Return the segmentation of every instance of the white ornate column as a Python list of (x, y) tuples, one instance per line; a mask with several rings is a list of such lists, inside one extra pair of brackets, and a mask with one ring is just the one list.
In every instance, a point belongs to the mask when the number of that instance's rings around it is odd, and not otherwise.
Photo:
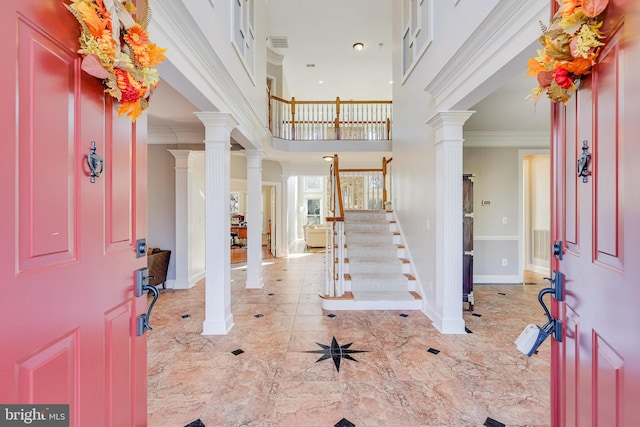
[(174, 256), (175, 264), (175, 273), (176, 277), (172, 287), (174, 289), (188, 289), (194, 285), (188, 282), (190, 274), (189, 269), (189, 209), (191, 205), (189, 198), (191, 167), (190, 161), (191, 157), (191, 150), (167, 150), (175, 157), (175, 252)]
[(467, 119), (472, 115), (474, 111), (447, 111), (437, 113), (426, 123), (435, 130), (436, 174), (436, 270), (435, 278), (436, 294), (434, 311), (435, 315), (434, 325), (441, 333), (454, 334), (465, 334), (465, 323), (463, 318), (462, 283), (463, 253), (463, 222), (462, 199), (463, 153), (462, 149), (463, 137), (463, 126)]
[(262, 199), (262, 160), (265, 153), (261, 150), (246, 150), (245, 155), (247, 159), (247, 265), (247, 272), (246, 289), (257, 289), (263, 287), (262, 276), (262, 228), (263, 224)]
[(226, 335), (234, 325), (231, 311), (230, 272), (230, 214), (229, 210), (230, 190), (230, 132), (239, 124), (230, 113), (202, 112), (196, 114), (205, 126), (205, 171), (206, 181), (205, 202), (206, 208), (205, 231), (206, 238), (205, 249), (206, 282), (205, 287), (205, 319), (203, 323), (203, 335)]

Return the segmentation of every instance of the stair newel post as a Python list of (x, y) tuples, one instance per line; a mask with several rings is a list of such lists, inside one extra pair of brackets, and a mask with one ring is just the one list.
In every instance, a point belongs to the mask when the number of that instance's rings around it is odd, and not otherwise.
[(291, 130), (292, 140), (296, 140), (295, 129), (295, 112), (296, 106), (295, 101), (295, 97), (292, 97), (291, 102)]
[(340, 98), (336, 96), (336, 116), (334, 121), (334, 125), (336, 137), (337, 141), (341, 139), (340, 130), (340, 118), (339, 120), (340, 114)]
[(386, 185), (387, 166), (387, 162), (385, 157), (383, 157), (382, 160), (382, 182), (383, 186), (382, 195), (382, 206), (384, 207), (387, 200), (387, 189)]

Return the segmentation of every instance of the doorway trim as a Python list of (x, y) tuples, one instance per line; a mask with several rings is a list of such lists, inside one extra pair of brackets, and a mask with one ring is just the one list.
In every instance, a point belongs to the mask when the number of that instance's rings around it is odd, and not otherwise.
[(531, 155), (550, 155), (550, 149), (519, 149), (518, 152), (519, 159), (518, 176), (518, 201), (519, 223), (519, 241), (518, 245), (519, 257), (519, 261), (518, 282), (524, 284), (524, 277), (523, 273), (525, 268), (525, 232), (526, 220), (524, 206), (524, 197), (526, 192), (524, 186), (525, 182), (524, 181), (524, 157)]

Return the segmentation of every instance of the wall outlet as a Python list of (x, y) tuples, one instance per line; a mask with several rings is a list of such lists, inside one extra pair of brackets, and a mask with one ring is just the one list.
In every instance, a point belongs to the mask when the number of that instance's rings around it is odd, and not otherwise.
[(502, 258), (501, 262), (503, 267), (506, 267), (508, 264), (508, 259), (506, 258)]

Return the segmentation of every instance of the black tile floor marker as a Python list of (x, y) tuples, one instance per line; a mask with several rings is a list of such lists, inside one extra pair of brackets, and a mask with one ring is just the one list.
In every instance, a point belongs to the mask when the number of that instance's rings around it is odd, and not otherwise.
[(255, 314), (254, 317), (259, 318), (263, 317), (264, 315), (259, 313), (257, 314)]
[(479, 317), (483, 316), (482, 315), (477, 313), (473, 313), (472, 316)]
[(500, 292), (497, 294), (504, 296), (506, 295), (506, 293)]
[(332, 314), (328, 314), (327, 317), (334, 318), (337, 316), (335, 314), (331, 313)]
[(400, 315), (399, 313), (399, 316), (404, 317), (405, 317), (405, 318), (409, 316), (409, 315), (405, 313), (401, 313)]
[(185, 314), (181, 316), (183, 319), (189, 318), (190, 316), (190, 314)]
[(334, 427), (355, 427), (357, 426), (345, 418), (344, 418), (334, 425)]
[(351, 350), (349, 349), (352, 343), (340, 346), (334, 335), (331, 345), (324, 345), (316, 342), (316, 344), (322, 348), (322, 350), (318, 350), (302, 351), (305, 353), (317, 353), (323, 355), (315, 363), (328, 359), (332, 359), (337, 370), (339, 373), (341, 359), (342, 358), (358, 362), (358, 361), (349, 354), (369, 352), (365, 350)]
[(241, 349), (237, 349), (231, 352), (231, 353), (237, 356), (245, 352)]
[(273, 296), (276, 294), (272, 293), (268, 293), (268, 296)]
[(436, 355), (441, 351), (433, 348), (429, 348), (427, 351), (435, 355)]
[(465, 328), (465, 332), (471, 334), (469, 333), (473, 333), (471, 330), (466, 327)]
[(186, 425), (185, 427), (206, 427), (204, 423), (199, 419), (196, 420)]
[(486, 427), (506, 427), (505, 424), (504, 424), (489, 417), (487, 417), (487, 418), (483, 425)]

